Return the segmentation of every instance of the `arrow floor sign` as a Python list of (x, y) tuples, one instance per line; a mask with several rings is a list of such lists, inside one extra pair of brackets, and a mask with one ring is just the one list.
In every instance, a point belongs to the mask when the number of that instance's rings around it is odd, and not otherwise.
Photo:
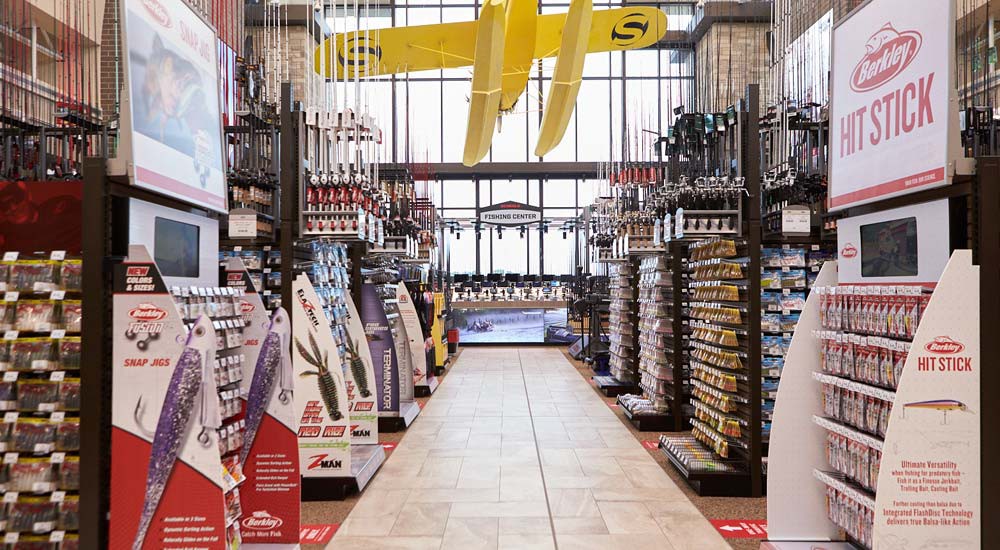
[(713, 525), (722, 536), (726, 538), (736, 538), (763, 539), (767, 537), (767, 525), (765, 520), (723, 520), (714, 519), (710, 520)]

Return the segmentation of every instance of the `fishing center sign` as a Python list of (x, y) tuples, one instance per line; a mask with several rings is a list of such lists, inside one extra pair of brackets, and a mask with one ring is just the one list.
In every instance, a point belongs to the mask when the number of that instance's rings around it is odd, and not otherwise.
[(873, 0), (836, 26), (833, 33), (832, 87), (830, 123), (830, 210), (839, 210), (950, 183), (957, 158), (961, 157), (958, 124), (958, 109), (954, 107), (954, 3), (934, 0)]
[(479, 223), (503, 226), (520, 226), (542, 222), (542, 208), (514, 201), (506, 201), (476, 210)]

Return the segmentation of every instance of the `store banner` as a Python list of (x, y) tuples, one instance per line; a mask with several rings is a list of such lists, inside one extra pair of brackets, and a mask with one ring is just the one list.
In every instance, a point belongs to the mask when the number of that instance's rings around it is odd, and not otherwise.
[(514, 201), (507, 201), (478, 209), (477, 216), (480, 223), (504, 226), (521, 226), (542, 221), (542, 208)]
[(240, 524), (243, 541), (247, 543), (297, 543), (300, 511), (300, 482), (296, 415), (292, 398), (294, 384), (290, 351), (290, 317), (284, 309), (278, 308), (270, 318), (260, 296), (254, 287), (241, 259), (228, 258), (223, 273), (225, 285), (245, 291), (239, 305), (245, 326), (242, 352), (245, 357), (241, 391), (246, 428), (241, 456), (241, 462), (247, 482), (240, 487), (240, 502), (243, 514)]
[(351, 463), (348, 401), (343, 369), (330, 326), (314, 288), (305, 274), (301, 274), (293, 281), (292, 326), (292, 349), (293, 367), (297, 382), (294, 394), (295, 416), (298, 422), (298, 440), (300, 471), (303, 477), (346, 477), (351, 475)]
[(950, 247), (948, 199), (935, 201), (837, 220), (839, 284), (910, 284), (934, 287), (949, 260)]
[(832, 100), (830, 118), (830, 166), (829, 205), (833, 211), (950, 183), (955, 169), (954, 161), (961, 156), (954, 86), (954, 3), (937, 0), (871, 0), (835, 28), (833, 38)]
[(362, 320), (351, 296), (345, 292), (348, 310), (347, 337), (350, 341), (347, 353), (350, 363), (350, 368), (346, 370), (348, 396), (350, 404), (351, 434), (351, 444), (379, 444), (377, 397), (378, 391), (377, 382), (370, 349)]
[(428, 366), (426, 362), (426, 357), (423, 334), (415, 306), (407, 288), (401, 281), (397, 286), (397, 301), (400, 317), (406, 332), (406, 343), (412, 363), (413, 385), (418, 386), (428, 386)]
[(400, 410), (400, 376), (394, 339), (383, 304), (373, 284), (363, 284), (361, 291), (361, 308), (360, 315), (374, 367), (376, 390), (378, 400), (378, 412), (384, 416), (397, 416)]
[(226, 213), (226, 192), (223, 162), (222, 129), (217, 41), (215, 31), (183, 2), (163, 0), (120, 0), (124, 23), (123, 32), (127, 94), (127, 108), (123, 109), (122, 134), (127, 141), (122, 148), (129, 174), (134, 184), (186, 202), (219, 212)]
[(959, 250), (954, 253), (931, 299), (914, 338), (893, 403), (879, 471), (873, 539), (877, 548), (980, 548), (981, 523), (980, 394), (980, 372), (984, 366), (980, 356), (979, 267), (973, 265), (971, 251)]
[(179, 549), (196, 547), (221, 550), (226, 547), (225, 484), (216, 428), (221, 425), (214, 368), (215, 331), (208, 317), (201, 316), (188, 335), (179, 312), (146, 248), (132, 245), (127, 260), (113, 268), (113, 322), (112, 387), (111, 497), (109, 541), (110, 548)]

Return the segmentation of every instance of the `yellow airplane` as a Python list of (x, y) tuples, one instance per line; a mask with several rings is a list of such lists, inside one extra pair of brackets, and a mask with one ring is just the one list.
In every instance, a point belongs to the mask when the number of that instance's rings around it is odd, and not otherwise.
[(317, 47), (315, 54), (315, 71), (332, 79), (336, 63), (336, 79), (361, 77), (473, 66), (472, 91), (463, 160), (466, 166), (474, 166), (488, 153), (498, 116), (512, 112), (519, 97), (524, 92), (534, 59), (557, 57), (551, 85), (545, 104), (535, 155), (543, 156), (559, 144), (571, 118), (582, 79), (584, 57), (588, 53), (637, 49), (654, 45), (666, 32), (667, 22), (665, 13), (654, 7), (630, 7), (593, 11), (592, 0), (572, 0), (566, 14), (538, 15), (538, 0), (485, 0), (476, 21), (369, 30), (336, 34)]

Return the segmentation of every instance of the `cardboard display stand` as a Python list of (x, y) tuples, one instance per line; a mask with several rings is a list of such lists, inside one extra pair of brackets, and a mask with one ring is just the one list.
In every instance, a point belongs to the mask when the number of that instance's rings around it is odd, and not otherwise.
[(350, 474), (350, 444), (348, 400), (343, 370), (328, 320), (320, 307), (320, 301), (306, 274), (300, 274), (293, 282), (293, 310), (292, 352), (294, 371), (298, 380), (294, 399), (296, 415), (300, 426), (298, 431), (300, 470), (303, 478), (344, 477)]
[[(245, 323), (243, 349), (246, 359), (241, 387), (245, 418), (249, 423), (245, 437), (245, 459), (243, 467), (248, 482), (241, 487), (240, 497), (243, 514), (240, 524), (244, 543), (274, 544), (293, 544), (298, 542), (300, 519), (300, 482), (296, 416), (292, 399), (294, 387), (290, 350), (290, 317), (281, 307), (269, 318), (261, 298), (239, 258), (229, 258), (223, 273), (226, 286), (241, 288), (245, 293), (239, 306)], [(265, 354), (265, 361), (258, 361), (263, 346), (280, 346), (280, 357), (276, 363)], [(259, 423), (255, 430), (251, 418), (257, 418)]]
[(438, 383), (434, 374), (434, 366), (427, 363), (425, 341), (417, 312), (411, 296), (404, 283), (400, 282), (397, 286), (397, 304), (401, 320), (406, 332), (406, 341), (412, 363), (413, 380), (415, 395), (428, 396), (437, 388)]
[(378, 445), (379, 441), (376, 378), (371, 353), (360, 316), (352, 298), (348, 295), (346, 299), (348, 310), (347, 334), (351, 340), (354, 351), (357, 355), (356, 361), (361, 362), (345, 370), (350, 404), (351, 434), (352, 445)]
[(215, 332), (208, 318), (200, 317), (188, 337), (183, 321), (147, 250), (142, 246), (131, 246), (127, 260), (114, 267), (112, 390), (111, 502), (109, 547), (161, 549), (198, 547), (216, 549), (226, 548), (225, 492), (231, 488), (221, 467), (218, 436), (219, 412), (211, 406), (218, 398), (214, 374)]
[(409, 347), (403, 343), (405, 331), (394, 303), (385, 303), (379, 296), (374, 284), (365, 283), (361, 290), (361, 309), (360, 313), (373, 362), (377, 362), (378, 367), (375, 372), (378, 400), (379, 430), (388, 432), (397, 431), (405, 428), (414, 420), (419, 412), (419, 406), (413, 401), (413, 376), (410, 368)]

